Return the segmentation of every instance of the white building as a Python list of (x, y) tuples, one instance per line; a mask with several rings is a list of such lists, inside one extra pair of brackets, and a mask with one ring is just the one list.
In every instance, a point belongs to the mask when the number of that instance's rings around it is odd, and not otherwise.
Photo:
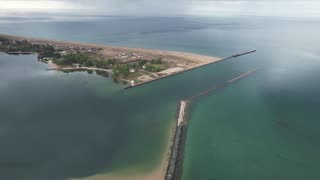
[(67, 51), (61, 51), (60, 54), (63, 55), (63, 56), (68, 54)]
[(81, 67), (80, 66), (80, 64), (76, 63), (74, 63), (71, 65), (77, 68)]
[(128, 72), (134, 73), (135, 71), (136, 70), (132, 68), (128, 70), (130, 71)]
[(135, 81), (133, 80), (131, 80), (131, 86), (135, 86)]

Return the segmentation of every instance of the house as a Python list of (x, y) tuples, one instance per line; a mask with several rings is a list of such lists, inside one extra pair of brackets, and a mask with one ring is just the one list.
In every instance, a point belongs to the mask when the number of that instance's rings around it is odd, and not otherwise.
[(67, 51), (62, 51), (59, 53), (63, 56), (68, 54)]
[(131, 69), (130, 67), (129, 72), (132, 73), (136, 72), (136, 70), (132, 68)]
[(77, 63), (73, 63), (72, 66), (76, 67), (74, 68), (79, 68), (80, 66), (81, 65)]

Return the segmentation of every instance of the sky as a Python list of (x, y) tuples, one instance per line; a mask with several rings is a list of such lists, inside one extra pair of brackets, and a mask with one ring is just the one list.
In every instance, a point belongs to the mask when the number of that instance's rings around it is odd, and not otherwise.
[(161, 15), (165, 16), (184, 15), (223, 16), (227, 15), (231, 16), (244, 15), (292, 17), (320, 17), (320, 0), (0, 0), (0, 12), (5, 13), (26, 13), (33, 12), (64, 13), (89, 15), (125, 15), (150, 16)]

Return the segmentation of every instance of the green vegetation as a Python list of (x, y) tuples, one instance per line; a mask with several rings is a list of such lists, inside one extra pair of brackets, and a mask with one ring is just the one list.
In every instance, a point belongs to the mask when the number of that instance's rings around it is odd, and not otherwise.
[(113, 74), (113, 78), (116, 79), (124, 78), (128, 77), (130, 72), (129, 73), (129, 68), (130, 68), (128, 64), (119, 64), (112, 67), (114, 68), (112, 68)]
[(156, 58), (158, 59), (153, 59), (151, 60), (151, 64), (163, 64), (162, 58)]
[(0, 50), (7, 53), (18, 52), (38, 53), (39, 54), (39, 58), (41, 59), (45, 57), (50, 58), (61, 58), (61, 57), (60, 53), (57, 53), (53, 46), (47, 45), (30, 44), (27, 40), (15, 41), (11, 41), (3, 37), (0, 37), (0, 43), (1, 41), (3, 45), (0, 46)]
[(146, 70), (150, 72), (159, 72), (165, 70), (167, 67), (163, 62), (161, 58), (157, 58), (159, 59), (154, 59), (150, 61), (150, 64), (146, 64), (145, 67)]
[(142, 67), (148, 62), (146, 60), (142, 60), (138, 62), (138, 66), (141, 67)]
[(9, 39), (8, 39), (4, 37), (0, 37), (0, 43), (1, 41), (4, 45), (5, 44), (9, 43)]
[(105, 71), (96, 70), (95, 73), (96, 71), (96, 75), (97, 74), (104, 77), (109, 77), (109, 73)]
[(81, 54), (75, 53), (77, 54), (69, 54), (64, 56), (60, 59), (55, 60), (55, 63), (62, 66), (69, 66), (73, 64), (78, 64), (86, 66), (93, 66), (95, 59), (92, 58), (85, 54)]
[(61, 70), (62, 72), (67, 73), (80, 72), (87, 72), (87, 70), (85, 69), (70, 69), (66, 70)]
[(93, 74), (94, 70), (87, 70), (88, 75), (89, 74)]
[(113, 65), (117, 63), (118, 60), (116, 59), (100, 60), (95, 59), (97, 60), (92, 63), (98, 68), (107, 69), (112, 68)]
[[(48, 45), (33, 44), (25, 40), (14, 41), (4, 37), (0, 37), (0, 51), (8, 53), (38, 53), (38, 58), (43, 61), (47, 61), (51, 60), (58, 65), (63, 66), (71, 66), (76, 65), (80, 67), (95, 67), (103, 69), (112, 69), (113, 73), (113, 78), (115, 82), (119, 82), (124, 79), (128, 80), (133, 79), (137, 80), (137, 77), (141, 76), (141, 72), (149, 73), (152, 72), (159, 72), (164, 70), (168, 67), (166, 63), (160, 58), (149, 60), (144, 59), (137, 62), (131, 63), (121, 64), (119, 60), (114, 58), (110, 59), (104, 59), (96, 55), (98, 54), (90, 53), (85, 51), (69, 49), (61, 49), (57, 50), (54, 46)], [(107, 72), (101, 71), (96, 71), (97, 74), (107, 77), (110, 75)], [(61, 55), (60, 51), (64, 50), (66, 55)], [(94, 72), (91, 70), (86, 71), (90, 74)], [(143, 68), (147, 71), (138, 71)], [(81, 68), (77, 68), (76, 71), (82, 70)], [(130, 69), (134, 69), (134, 71), (130, 72)]]
[(145, 66), (147, 71), (152, 72), (158, 72), (162, 71), (166, 69), (166, 66), (163, 64), (148, 64)]
[[(130, 74), (129, 69), (132, 68), (138, 68), (138, 63), (130, 64), (117, 64), (118, 59), (113, 59), (103, 60), (96, 57), (92, 55), (84, 53), (72, 53), (74, 54), (70, 54), (66, 55), (59, 59), (54, 60), (55, 63), (61, 66), (70, 66), (75, 64), (79, 64), (80, 68), (82, 66), (91, 67), (95, 67), (99, 68), (104, 69), (112, 68), (113, 74), (113, 78), (115, 82), (119, 82), (119, 80), (126, 78), (128, 78)], [(97, 74), (106, 77), (110, 75), (106, 72), (102, 71), (96, 71)], [(88, 71), (89, 74), (93, 73), (90, 71), (91, 72)]]
[[(145, 65), (146, 66), (146, 70), (150, 72), (158, 72), (166, 69), (167, 66), (163, 63), (162, 59), (154, 59), (149, 62), (151, 63), (146, 63), (148, 62), (147, 60), (143, 60), (136, 63), (128, 64), (117, 64), (118, 59), (114, 59), (102, 60), (92, 55), (83, 53), (73, 53), (75, 54), (70, 54), (66, 55), (59, 59), (55, 60), (55, 63), (62, 66), (69, 66), (75, 64), (79, 64), (79, 66), (94, 67), (105, 69), (110, 68), (112, 68), (113, 74), (113, 79), (117, 82), (122, 79), (133, 79), (130, 77), (136, 77), (138, 72), (132, 73), (129, 71), (131, 68), (136, 70), (140, 68)], [(108, 73), (103, 75), (108, 76)], [(102, 72), (98, 72), (99, 75)]]
[(99, 68), (106, 69), (110, 68), (115, 64), (117, 60), (116, 59), (112, 59), (104, 60), (98, 58), (93, 55), (91, 55), (83, 53), (73, 53), (75, 54), (70, 54), (66, 55), (59, 59), (55, 60), (55, 63), (62, 66), (69, 66), (75, 64), (79, 64), (80, 66), (93, 67), (93, 66)]
[(40, 59), (44, 58), (44, 57), (57, 59), (62, 57), (60, 53), (56, 52), (56, 51), (53, 46), (44, 46), (34, 45), (32, 46), (37, 46), (38, 50), (37, 53), (39, 54), (38, 57)]

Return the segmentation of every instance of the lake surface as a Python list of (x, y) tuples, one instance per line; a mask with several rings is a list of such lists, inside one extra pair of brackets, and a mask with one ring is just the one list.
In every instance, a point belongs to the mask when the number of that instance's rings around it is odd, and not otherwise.
[(319, 180), (320, 176), (318, 169), (320, 160), (320, 121), (320, 86), (319, 82), (320, 56), (319, 41), (320, 20), (312, 19), (292, 19), (259, 17), (223, 18), (183, 17), (165, 18), (99, 17), (100, 18), (49, 19), (2, 19), (0, 23), (0, 33), (7, 33), (25, 36), (137, 47), (183, 51), (222, 57), (257, 48), (257, 53), (211, 65), (137, 88), (126, 91), (122, 89), (124, 85), (115, 84), (109, 79), (81, 72), (67, 74), (53, 71), (47, 71), (47, 64), (38, 63), (35, 56), (10, 56), (0, 53), (0, 179), (60, 180), (72, 177), (83, 177), (101, 173), (120, 171), (131, 171), (144, 172), (156, 167), (160, 160), (168, 138), (168, 130), (175, 121), (176, 106), (179, 100), (193, 95), (254, 68), (262, 68), (259, 72), (232, 85), (201, 98), (192, 104), (190, 121), (186, 146), (183, 176), (183, 180), (206, 180), (210, 179), (227, 180), (285, 179), (296, 180)]

